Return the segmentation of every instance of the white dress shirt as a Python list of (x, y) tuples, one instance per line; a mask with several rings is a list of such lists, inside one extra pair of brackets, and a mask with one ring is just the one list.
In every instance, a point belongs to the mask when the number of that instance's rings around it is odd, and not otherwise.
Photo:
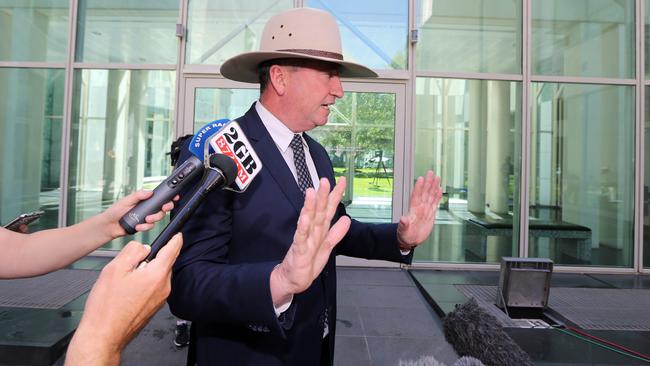
[[(297, 173), (294, 162), (293, 151), (289, 145), (295, 133), (288, 128), (258, 101), (255, 105), (256, 110), (262, 122), (274, 141), (285, 161), (292, 173), (298, 185)], [(307, 144), (302, 133), (300, 133), (305, 154), (305, 161), (311, 177), (314, 189), (317, 189), (319, 185), (319, 179), (318, 174)]]

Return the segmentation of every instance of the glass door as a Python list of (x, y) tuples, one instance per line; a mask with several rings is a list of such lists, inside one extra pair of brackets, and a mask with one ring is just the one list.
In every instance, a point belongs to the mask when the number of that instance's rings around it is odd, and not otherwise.
[[(327, 124), (307, 133), (326, 147), (333, 165), (336, 177), (345, 176), (348, 183), (344, 200), (348, 213), (358, 221), (382, 223), (397, 221), (402, 211), (402, 200), (405, 152), (404, 132), (405, 128), (405, 84), (344, 82), (345, 95), (333, 107)], [(196, 129), (213, 120), (224, 118), (234, 119), (244, 114), (259, 96), (258, 86), (219, 79), (186, 79), (182, 134), (193, 133)], [(345, 265), (367, 265), (398, 266), (384, 261), (370, 261), (339, 257), (338, 263)]]

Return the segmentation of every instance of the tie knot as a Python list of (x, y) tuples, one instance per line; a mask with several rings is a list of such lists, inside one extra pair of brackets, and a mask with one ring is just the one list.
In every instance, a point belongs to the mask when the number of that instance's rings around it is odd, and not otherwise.
[(299, 149), (297, 148), (302, 148), (302, 139), (300, 134), (294, 134), (294, 135), (290, 143), (290, 147), (294, 150)]

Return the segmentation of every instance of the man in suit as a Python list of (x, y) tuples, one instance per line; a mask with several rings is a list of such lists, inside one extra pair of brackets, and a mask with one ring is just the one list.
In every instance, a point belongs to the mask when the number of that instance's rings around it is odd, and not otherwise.
[[(330, 14), (316, 9), (300, 8), (282, 12), (269, 20), (262, 35), (261, 51), (241, 54), (226, 61), (221, 68), (222, 75), (232, 80), (260, 83), (261, 97), (246, 114), (237, 120), (263, 163), (263, 169), (244, 193), (222, 191), (211, 193), (183, 230), (185, 246), (175, 265), (169, 302), (173, 314), (193, 322), (190, 356), (196, 356), (199, 365), (331, 365), (333, 360), (336, 311), (336, 278), (335, 255), (339, 254), (370, 259), (381, 259), (407, 263), (411, 261), (413, 248), (424, 241), (431, 232), (441, 191), (439, 180), (431, 171), (417, 180), (410, 200), (409, 211), (397, 224), (364, 224), (348, 218), (340, 201), (345, 184), (343, 177), (335, 186), (332, 164), (324, 148), (304, 133), (327, 122), (330, 107), (343, 93), (340, 77), (373, 77), (378, 75), (363, 66), (343, 60), (338, 27)], [(315, 230), (320, 233), (305, 246), (305, 220), (297, 221), (305, 198), (313, 194), (311, 186), (318, 191), (317, 197), (327, 197), (327, 208), (314, 209), (336, 224)], [(335, 187), (329, 197), (330, 185)]]

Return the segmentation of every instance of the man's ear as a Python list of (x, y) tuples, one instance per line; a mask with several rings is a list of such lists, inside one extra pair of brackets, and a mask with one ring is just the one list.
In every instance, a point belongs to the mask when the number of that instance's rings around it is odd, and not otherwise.
[(286, 90), (287, 85), (287, 81), (288, 74), (286, 69), (278, 65), (272, 65), (269, 71), (269, 80), (272, 87), (279, 96), (284, 95)]

